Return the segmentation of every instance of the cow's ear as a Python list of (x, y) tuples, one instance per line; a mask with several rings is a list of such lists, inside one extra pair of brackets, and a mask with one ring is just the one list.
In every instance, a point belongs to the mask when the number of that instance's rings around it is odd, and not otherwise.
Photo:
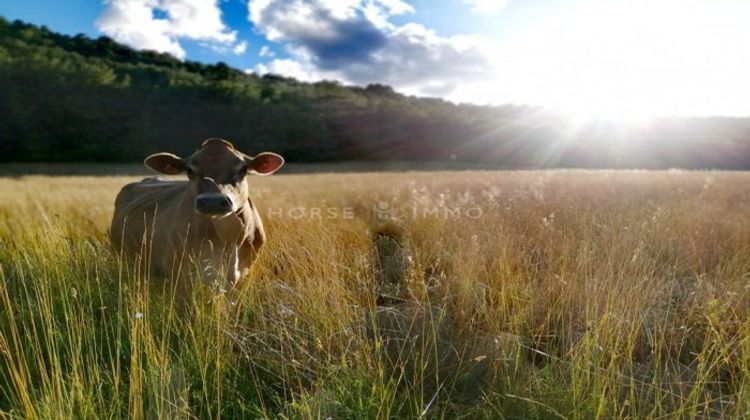
[(186, 167), (185, 162), (179, 157), (170, 153), (157, 153), (146, 158), (144, 162), (145, 166), (158, 172), (169, 175), (175, 175), (185, 171)]
[(252, 157), (247, 157), (246, 159), (250, 172), (259, 175), (270, 175), (279, 169), (284, 163), (283, 157), (275, 153), (269, 152), (264, 152)]

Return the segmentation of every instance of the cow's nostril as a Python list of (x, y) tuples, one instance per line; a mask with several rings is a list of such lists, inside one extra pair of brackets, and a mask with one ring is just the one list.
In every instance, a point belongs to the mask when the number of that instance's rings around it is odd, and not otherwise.
[(195, 203), (196, 211), (203, 214), (217, 215), (218, 214), (225, 214), (231, 211), (233, 207), (231, 199), (223, 195), (208, 195), (204, 196), (198, 196)]

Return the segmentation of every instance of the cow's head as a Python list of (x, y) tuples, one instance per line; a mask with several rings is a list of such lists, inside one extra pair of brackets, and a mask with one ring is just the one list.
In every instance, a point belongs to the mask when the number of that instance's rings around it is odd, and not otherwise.
[(204, 141), (199, 149), (187, 158), (183, 159), (170, 153), (159, 153), (149, 156), (143, 163), (148, 167), (163, 174), (174, 175), (186, 172), (195, 196), (194, 210), (200, 214), (213, 217), (226, 216), (239, 210), (248, 199), (248, 186), (246, 180), (247, 174), (267, 175), (272, 174), (283, 165), (284, 159), (278, 154), (267, 152), (251, 157), (235, 149), (233, 145), (225, 140), (213, 138)]

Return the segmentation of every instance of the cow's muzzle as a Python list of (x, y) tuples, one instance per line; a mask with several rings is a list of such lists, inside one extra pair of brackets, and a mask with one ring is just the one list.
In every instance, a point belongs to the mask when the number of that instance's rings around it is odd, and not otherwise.
[(232, 201), (228, 196), (221, 194), (203, 194), (196, 197), (195, 204), (195, 209), (197, 213), (209, 216), (221, 216), (229, 214), (233, 211), (233, 205)]

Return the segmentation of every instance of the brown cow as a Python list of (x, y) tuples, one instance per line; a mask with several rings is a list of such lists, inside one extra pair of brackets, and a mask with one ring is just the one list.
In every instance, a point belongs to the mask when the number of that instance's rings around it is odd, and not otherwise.
[(183, 262), (196, 264), (219, 286), (228, 288), (234, 285), (252, 264), (265, 240), (265, 234), (261, 220), (249, 196), (246, 174), (270, 175), (285, 163), (282, 157), (274, 153), (267, 152), (251, 157), (240, 152), (225, 140), (212, 138), (203, 142), (200, 149), (184, 159), (169, 153), (160, 153), (149, 156), (144, 162), (147, 167), (168, 175), (187, 173), (188, 181), (178, 181), (149, 178), (125, 186), (117, 196), (110, 234), (113, 245), (129, 257), (141, 256), (143, 261), (147, 261), (151, 272), (160, 276), (168, 276), (175, 273)]

